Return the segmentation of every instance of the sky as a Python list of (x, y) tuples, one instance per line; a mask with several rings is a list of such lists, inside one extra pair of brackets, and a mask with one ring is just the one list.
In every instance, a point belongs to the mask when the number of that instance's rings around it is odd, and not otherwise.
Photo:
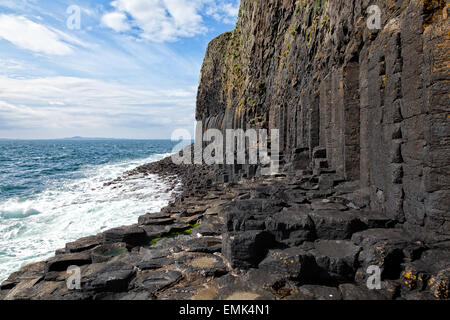
[(0, 138), (39, 139), (55, 139), (75, 136), (138, 139), (169, 139), (175, 129), (193, 130), (197, 89), (201, 67), (207, 45), (211, 39), (222, 33), (233, 29), (238, 15), (239, 0), (51, 0), (0, 0)]

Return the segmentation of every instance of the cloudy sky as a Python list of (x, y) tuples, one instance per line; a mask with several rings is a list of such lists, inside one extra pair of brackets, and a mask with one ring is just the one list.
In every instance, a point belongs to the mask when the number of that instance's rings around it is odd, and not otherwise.
[(201, 65), (208, 42), (220, 33), (233, 29), (238, 14), (239, 0), (51, 0), (0, 0), (0, 138), (60, 138), (73, 136), (127, 138), (170, 138), (172, 131), (179, 128), (193, 129), (196, 93)]

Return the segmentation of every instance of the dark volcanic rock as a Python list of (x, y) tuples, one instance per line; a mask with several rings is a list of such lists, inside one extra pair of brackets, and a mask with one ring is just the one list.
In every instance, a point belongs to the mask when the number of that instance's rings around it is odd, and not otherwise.
[(229, 262), (233, 268), (242, 268), (244, 269), (257, 266), (260, 261), (264, 258), (269, 248), (273, 246), (275, 241), (273, 236), (269, 233), (264, 231), (247, 231), (245, 232), (237, 232), (225, 233), (223, 237), (222, 252), (224, 256)]
[(71, 266), (81, 266), (92, 263), (92, 259), (89, 252), (80, 252), (82, 253), (77, 253), (61, 255), (56, 256), (50, 259), (46, 262), (45, 271), (46, 273), (56, 271), (67, 271), (67, 268)]
[(316, 274), (318, 269), (313, 256), (301, 248), (290, 248), (283, 250), (270, 250), (266, 258), (259, 264), (258, 268), (265, 271), (270, 272), (282, 278), (293, 280), (300, 282), (304, 282), (313, 278)]
[(274, 235), (276, 240), (291, 246), (299, 245), (306, 241), (311, 241), (315, 239), (315, 229), (313, 221), (308, 214), (300, 210), (297, 210), (293, 208), (288, 208), (266, 219), (265, 224), (266, 229)]
[(148, 240), (146, 232), (141, 228), (136, 225), (128, 226), (116, 228), (107, 231), (103, 233), (103, 240), (105, 244), (112, 243), (121, 242), (126, 243), (129, 247), (133, 247), (145, 244)]
[(389, 297), (376, 290), (370, 290), (366, 287), (352, 284), (343, 284), (338, 287), (341, 293), (344, 300), (389, 300)]
[(367, 267), (372, 265), (379, 266), (381, 269), (383, 279), (398, 279), (401, 270), (400, 266), (404, 257), (404, 248), (406, 248), (411, 241), (407, 234), (405, 234), (401, 229), (370, 229), (353, 235), (352, 240), (354, 243), (362, 247), (362, 251), (359, 256), (359, 261), (362, 267), (357, 280), (365, 282), (365, 277), (361, 276), (366, 274)]
[(287, 300), (341, 300), (342, 298), (341, 292), (337, 288), (333, 287), (329, 287), (316, 285), (304, 285), (299, 288), (297, 293), (292, 296), (287, 298)]
[(130, 285), (130, 288), (138, 292), (143, 291), (153, 296), (159, 291), (168, 287), (174, 284), (182, 279), (182, 275), (179, 271), (170, 270), (168, 271), (154, 271), (139, 273)]
[(332, 279), (335, 280), (347, 280), (352, 281), (356, 272), (358, 261), (358, 255), (361, 249), (361, 248), (355, 245), (351, 241), (339, 240), (319, 240), (314, 243), (314, 249), (309, 252), (314, 256), (316, 263), (321, 270), (320, 278), (326, 280)]
[(89, 250), (94, 248), (102, 244), (102, 240), (100, 236), (96, 235), (98, 236), (91, 236), (83, 238), (80, 239), (74, 242), (68, 243), (66, 244), (65, 251), (67, 253), (75, 253)]
[(357, 212), (353, 211), (320, 210), (311, 212), (309, 214), (313, 221), (315, 226), (316, 236), (321, 239), (336, 240), (350, 239), (354, 233), (365, 229), (366, 225), (361, 220)]
[(136, 273), (134, 267), (120, 261), (111, 261), (101, 267), (92, 274), (90, 278), (93, 281), (89, 281), (85, 286), (90, 290), (106, 292), (122, 292), (127, 290), (129, 283)]

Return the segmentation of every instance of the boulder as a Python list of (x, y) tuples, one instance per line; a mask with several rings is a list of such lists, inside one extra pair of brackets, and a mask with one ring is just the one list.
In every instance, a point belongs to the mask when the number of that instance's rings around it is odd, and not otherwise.
[(130, 265), (120, 261), (112, 261), (107, 263), (92, 273), (87, 281), (86, 286), (86, 290), (92, 290), (98, 292), (123, 292), (128, 290), (128, 285), (129, 283), (136, 273), (134, 267)]
[(381, 270), (382, 279), (398, 279), (401, 271), (401, 264), (404, 258), (404, 250), (411, 242), (409, 236), (400, 229), (371, 229), (356, 233), (352, 237), (352, 241), (357, 245), (363, 247), (358, 259), (361, 267), (357, 275), (356, 280), (362, 283), (366, 283), (367, 275), (366, 271), (369, 266), (379, 266)]
[(228, 232), (223, 235), (222, 250), (223, 255), (229, 262), (232, 268), (240, 268), (245, 269), (257, 266), (264, 258), (269, 248), (271, 248), (275, 242), (274, 236), (269, 233), (264, 231), (246, 231), (244, 232)]
[(182, 256), (176, 260), (176, 264), (179, 269), (183, 271), (183, 274), (197, 275), (201, 275), (203, 277), (217, 276), (221, 276), (227, 273), (227, 268), (223, 261), (219, 256), (211, 254), (188, 254)]
[(45, 273), (54, 272), (60, 272), (67, 271), (68, 267), (73, 266), (78, 266), (78, 267), (92, 263), (92, 259), (89, 252), (82, 252), (80, 253), (75, 253), (71, 254), (59, 255), (47, 260), (45, 267)]
[(314, 277), (317, 272), (317, 266), (315, 262), (314, 257), (302, 248), (290, 248), (282, 250), (270, 250), (265, 259), (259, 264), (258, 268), (264, 271), (272, 273), (284, 279), (290, 279), (302, 283)]
[(351, 241), (339, 240), (319, 240), (314, 243), (314, 249), (308, 252), (314, 256), (317, 266), (321, 269), (320, 276), (321, 279), (326, 281), (331, 280), (336, 280), (340, 281), (345, 280), (353, 281), (358, 265), (358, 255), (361, 249), (361, 248), (355, 245)]
[(341, 240), (350, 239), (353, 234), (366, 228), (365, 224), (359, 218), (358, 212), (352, 211), (323, 210), (322, 210), (309, 212), (309, 215), (314, 223), (317, 238), (329, 240)]
[(278, 242), (284, 243), (290, 246), (296, 246), (301, 244), (306, 241), (311, 241), (315, 239), (315, 231), (313, 222), (309, 215), (302, 211), (289, 208), (277, 213), (265, 220), (266, 230), (273, 234)]

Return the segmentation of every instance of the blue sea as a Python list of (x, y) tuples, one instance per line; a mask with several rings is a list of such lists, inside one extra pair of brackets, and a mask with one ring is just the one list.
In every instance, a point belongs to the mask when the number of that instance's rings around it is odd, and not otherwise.
[(157, 161), (171, 154), (176, 142), (161, 140), (73, 140), (15, 141), (0, 141), (0, 282), (26, 264), (46, 259), (54, 255), (55, 250), (64, 247), (66, 243), (88, 235), (93, 235), (110, 228), (137, 223), (137, 217), (148, 212), (155, 212), (167, 205), (174, 195), (167, 191), (167, 187), (159, 177), (153, 175), (148, 177), (138, 176), (115, 185), (104, 187), (104, 183), (115, 179), (125, 172), (146, 163)]

